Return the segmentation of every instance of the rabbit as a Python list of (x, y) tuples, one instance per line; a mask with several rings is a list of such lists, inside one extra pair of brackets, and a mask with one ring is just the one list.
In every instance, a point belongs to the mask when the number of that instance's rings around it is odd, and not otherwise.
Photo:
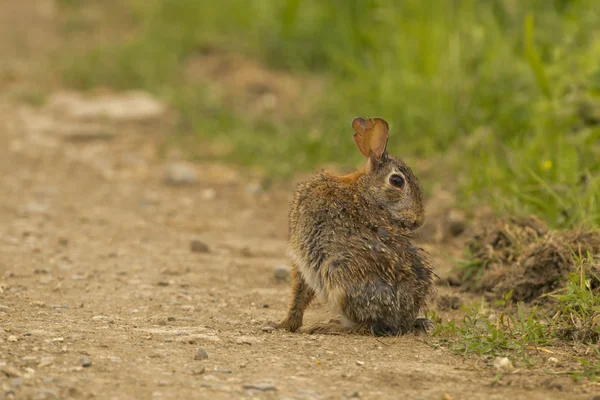
[[(412, 332), (428, 332), (434, 327), (430, 319), (417, 317), (434, 291), (433, 284), (434, 270), (423, 250), (414, 246), (411, 241), (412, 232), (424, 224), (424, 209), (422, 187), (410, 168), (387, 152), (389, 124), (381, 118), (366, 119), (358, 117), (352, 121), (355, 143), (366, 160), (363, 167), (348, 175), (338, 176), (325, 172), (319, 172), (297, 186), (288, 216), (288, 241), (293, 260), (291, 268), (292, 290), (291, 302), (286, 318), (279, 323), (270, 323), (272, 327), (311, 334), (358, 334), (380, 336), (396, 336)], [(303, 316), (306, 309), (317, 295), (341, 318), (303, 328)]]

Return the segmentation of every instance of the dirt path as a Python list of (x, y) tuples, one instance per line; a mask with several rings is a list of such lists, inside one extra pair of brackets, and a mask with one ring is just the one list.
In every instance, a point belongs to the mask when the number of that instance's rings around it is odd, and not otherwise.
[[(178, 187), (164, 184), (165, 166), (157, 161), (157, 138), (164, 125), (132, 123), (89, 125), (65, 120), (53, 110), (26, 107), (7, 95), (0, 97), (0, 329), (0, 398), (35, 399), (162, 399), (208, 398), (323, 399), (353, 398), (370, 399), (528, 399), (591, 398), (589, 386), (573, 384), (568, 377), (550, 377), (541, 371), (520, 370), (494, 385), (495, 372), (476, 361), (469, 362), (426, 344), (424, 339), (412, 336), (389, 338), (310, 336), (260, 330), (265, 321), (283, 318), (288, 302), (289, 286), (274, 279), (274, 267), (286, 264), (286, 218), (290, 189), (273, 192), (256, 191), (244, 174), (218, 165), (198, 165), (196, 185)], [(442, 274), (450, 265), (444, 248), (428, 245)], [(317, 302), (308, 311), (307, 322), (329, 318), (324, 308)], [(0, 10), (4, 21), (12, 21), (10, 12), (27, 15), (17, 5)], [(208, 246), (207, 252), (191, 252), (190, 242), (197, 239)], [(4, 55), (14, 51), (14, 46), (0, 47)], [(85, 133), (81, 139), (69, 136), (72, 131)], [(28, 38), (28, 30), (19, 29), (19, 35)], [(208, 357), (197, 356), (203, 350)]]
[[(533, 399), (563, 398), (565, 394), (545, 388), (548, 375), (525, 370), (506, 378), (498, 388), (491, 385), (495, 373), (425, 344), (422, 338), (411, 336), (389, 339), (315, 336), (261, 331), (261, 326), (267, 319), (279, 319), (286, 313), (289, 285), (275, 282), (273, 268), (287, 262), (285, 236), (288, 192), (252, 193), (242, 175), (222, 166), (201, 166), (196, 186), (173, 187), (164, 183), (164, 167), (153, 158), (154, 135), (146, 130), (123, 125), (112, 139), (71, 142), (57, 133), (61, 131), (46, 111), (3, 103), (0, 113), (0, 179), (3, 194), (0, 198), (0, 285), (0, 354), (2, 393), (20, 398), (279, 398), (406, 398), (440, 399), (446, 393), (454, 399), (522, 398)], [(329, 317), (320, 304), (313, 305), (307, 316), (309, 322)], [(567, 378), (555, 379), (575, 398), (585, 387), (572, 385)], [(206, 253), (191, 252), (190, 241), (199, 239), (210, 248)], [(200, 347), (209, 354), (206, 360), (194, 360)], [(450, 265), (433, 250), (441, 267)], [(244, 385), (257, 385), (268, 391), (248, 389)]]

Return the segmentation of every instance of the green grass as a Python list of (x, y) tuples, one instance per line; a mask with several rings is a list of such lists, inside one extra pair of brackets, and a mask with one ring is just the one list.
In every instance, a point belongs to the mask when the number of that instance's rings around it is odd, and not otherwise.
[(554, 338), (548, 333), (546, 318), (535, 310), (525, 311), (519, 303), (516, 312), (500, 311), (498, 315), (494, 315), (494, 310), (489, 308), (483, 300), (479, 303), (462, 307), (465, 314), (463, 320), (458, 322), (452, 321), (438, 324), (432, 335), (442, 337), (441, 344), (448, 347), (457, 354), (466, 355), (474, 354), (488, 358), (499, 356), (517, 357), (520, 362), (527, 365), (531, 363), (528, 350), (532, 347), (548, 346), (552, 344)]
[(575, 379), (585, 378), (594, 381), (600, 379), (600, 353), (597, 348), (600, 337), (600, 297), (594, 291), (590, 277), (590, 264), (598, 262), (590, 256), (578, 258), (579, 272), (570, 275), (565, 288), (549, 295), (554, 301), (551, 306), (543, 309), (529, 308), (519, 302), (514, 306), (510, 300), (511, 292), (507, 293), (503, 299), (492, 306), (488, 305), (483, 299), (477, 303), (462, 307), (465, 316), (459, 321), (443, 321), (436, 315), (429, 316), (437, 325), (432, 334), (439, 339), (434, 345), (448, 347), (455, 353), (465, 356), (476, 355), (489, 359), (500, 356), (509, 358), (523, 366), (535, 365), (539, 349), (565, 344), (588, 346), (589, 354), (585, 357), (574, 357), (580, 368), (558, 373), (571, 375)]
[[(408, 160), (429, 159), (439, 168), (425, 185), (432, 186), (436, 178), (451, 182), (466, 207), (488, 202), (500, 211), (538, 214), (558, 228), (578, 224), (598, 225), (600, 218), (600, 6), (595, 0), (466, 1), (318, 0), (259, 1), (225, 0), (209, 3), (193, 0), (128, 0), (121, 5), (135, 24), (135, 34), (123, 42), (106, 43), (64, 63), (64, 80), (70, 86), (86, 89), (104, 85), (118, 89), (145, 88), (175, 105), (182, 115), (181, 134), (200, 143), (223, 142), (232, 148), (227, 160), (262, 169), (265, 173), (280, 177), (332, 163), (356, 166), (360, 159), (351, 139), (350, 121), (356, 115), (381, 115), (391, 123), (390, 151)], [(251, 119), (212, 98), (209, 86), (188, 84), (182, 76), (184, 62), (208, 48), (245, 54), (270, 68), (321, 77), (325, 86), (323, 93), (311, 100), (313, 106), (310, 115), (298, 116), (291, 109), (277, 121), (270, 118)], [(111, 3), (106, 15), (120, 12), (116, 5)], [(75, 2), (63, 0), (63, 6), (72, 11)]]

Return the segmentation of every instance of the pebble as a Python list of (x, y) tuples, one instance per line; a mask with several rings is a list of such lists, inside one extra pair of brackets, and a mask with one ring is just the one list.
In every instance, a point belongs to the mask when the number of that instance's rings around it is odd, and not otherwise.
[(186, 164), (182, 163), (172, 163), (166, 167), (165, 176), (165, 183), (169, 185), (181, 186), (184, 185), (193, 185), (197, 183), (198, 179), (196, 170), (192, 167)]
[(10, 366), (3, 366), (1, 367), (0, 368), (0, 372), (2, 373), (8, 377), (13, 378), (17, 378), (21, 377), (21, 373), (15, 368)]
[(251, 195), (256, 195), (262, 192), (263, 188), (261, 184), (258, 182), (251, 182), (253, 183), (249, 183), (246, 187), (246, 191)]
[(256, 338), (258, 337), (248, 336), (243, 336), (236, 339), (236, 341), (237, 344), (246, 344), (251, 345), (260, 342), (260, 339)]
[(195, 360), (203, 360), (208, 359), (208, 354), (205, 349), (201, 347), (201, 348), (198, 349), (194, 357)]
[(244, 387), (242, 388), (249, 390), (268, 391), (276, 391), (277, 389), (275, 386), (267, 384), (246, 384), (242, 386)]
[(260, 329), (264, 332), (271, 332), (275, 330), (276, 329), (272, 326), (270, 326), (266, 325), (268, 326), (264, 326)]
[(512, 362), (506, 357), (496, 357), (493, 361), (493, 365), (496, 370), (506, 372), (510, 371), (514, 368)]
[(231, 370), (216, 368), (215, 368), (214, 367), (213, 372), (218, 373), (228, 374), (232, 374), (234, 372)]
[(38, 368), (45, 367), (50, 365), (53, 363), (54, 359), (54, 358), (49, 356), (47, 357), (41, 357), (40, 361), (38, 365)]
[(554, 366), (558, 364), (558, 359), (554, 357), (549, 357), (547, 361), (548, 361), (548, 363)]
[(191, 373), (193, 375), (200, 375), (204, 374), (205, 370), (205, 367), (201, 366), (203, 367), (198, 367), (192, 370)]
[(85, 367), (83, 368), (88, 368), (92, 366), (92, 361), (87, 357), (82, 357), (80, 360), (81, 366)]
[(277, 282), (288, 282), (290, 279), (291, 274), (291, 270), (289, 266), (285, 265), (279, 265), (275, 267), (274, 272), (274, 276)]
[(366, 363), (363, 361), (356, 361), (356, 364), (360, 366), (362, 366)]
[(216, 190), (212, 188), (206, 188), (208, 189), (204, 189), (201, 193), (201, 198), (204, 200), (213, 200), (216, 196)]
[(13, 335), (11, 335), (7, 337), (7, 341), (10, 342), (17, 342), (18, 340), (17, 336)]
[(190, 250), (195, 253), (208, 253), (210, 250), (207, 244), (199, 240), (195, 239), (190, 242)]

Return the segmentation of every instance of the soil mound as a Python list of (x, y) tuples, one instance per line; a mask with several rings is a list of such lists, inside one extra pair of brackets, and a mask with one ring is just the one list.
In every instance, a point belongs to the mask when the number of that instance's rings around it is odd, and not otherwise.
[(524, 218), (511, 218), (498, 221), (494, 224), (481, 227), (469, 242), (468, 247), (471, 254), (471, 262), (462, 267), (459, 273), (459, 278), (464, 290), (487, 294), (491, 298), (499, 299), (512, 290), (512, 301), (542, 302), (542, 295), (563, 287), (568, 274), (577, 271), (582, 267), (593, 281), (593, 287), (600, 286), (600, 231), (575, 229), (564, 231), (550, 230), (542, 220), (532, 216)]

